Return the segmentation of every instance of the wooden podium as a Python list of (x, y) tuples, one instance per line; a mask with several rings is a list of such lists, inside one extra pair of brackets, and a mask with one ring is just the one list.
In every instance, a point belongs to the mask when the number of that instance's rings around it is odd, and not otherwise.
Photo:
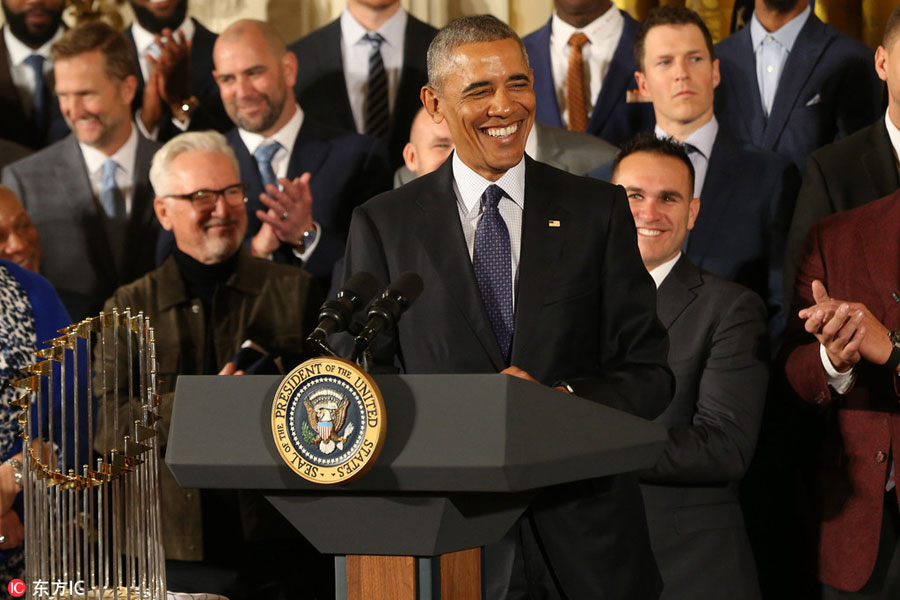
[[(276, 376), (181, 376), (178, 380), (165, 461), (183, 488), (258, 489), (321, 553), (347, 556), (345, 574), (338, 572), (338, 596), (350, 599), (470, 600), (482, 597), (480, 546), (499, 541), (524, 511), (537, 491), (547, 486), (647, 468), (654, 465), (667, 440), (665, 427), (587, 400), (506, 375), (472, 375), (383, 375), (374, 377), (385, 398), (387, 436), (380, 455), (370, 471), (352, 483), (340, 487), (315, 485), (297, 476), (280, 458), (271, 435), (271, 403), (281, 379)], [(438, 568), (426, 569), (418, 557), (439, 557)]]

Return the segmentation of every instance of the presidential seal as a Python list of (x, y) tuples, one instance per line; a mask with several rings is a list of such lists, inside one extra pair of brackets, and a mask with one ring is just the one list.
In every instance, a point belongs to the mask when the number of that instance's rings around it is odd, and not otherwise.
[(363, 474), (374, 464), (383, 444), (385, 432), (385, 410), (382, 396), (372, 378), (353, 363), (342, 358), (322, 357), (306, 361), (291, 371), (280, 384), (272, 405), (271, 421), (274, 440), (282, 459), (300, 476), (312, 482), (323, 484), (339, 484), (349, 482)]

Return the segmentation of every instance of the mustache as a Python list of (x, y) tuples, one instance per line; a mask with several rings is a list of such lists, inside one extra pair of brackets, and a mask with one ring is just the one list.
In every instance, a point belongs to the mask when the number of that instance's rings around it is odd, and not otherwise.
[(212, 227), (223, 226), (235, 226), (239, 225), (238, 219), (230, 218), (212, 218), (202, 225), (204, 230)]

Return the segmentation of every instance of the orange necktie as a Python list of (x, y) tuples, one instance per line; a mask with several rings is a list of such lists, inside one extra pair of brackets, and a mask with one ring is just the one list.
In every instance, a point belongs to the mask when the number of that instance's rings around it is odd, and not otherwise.
[(568, 44), (571, 48), (566, 83), (566, 102), (568, 114), (568, 130), (584, 132), (586, 130), (587, 120), (586, 97), (584, 81), (584, 71), (582, 53), (582, 48), (589, 40), (584, 33), (578, 32), (569, 37)]

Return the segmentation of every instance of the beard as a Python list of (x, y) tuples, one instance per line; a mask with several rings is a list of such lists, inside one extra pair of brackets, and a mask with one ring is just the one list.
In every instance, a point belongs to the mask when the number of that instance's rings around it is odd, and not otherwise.
[(783, 14), (787, 13), (794, 9), (797, 5), (797, 0), (763, 0), (766, 7), (770, 10)]
[(171, 16), (163, 18), (159, 18), (148, 9), (133, 2), (130, 3), (136, 19), (141, 26), (148, 31), (154, 33), (161, 33), (164, 28), (168, 28), (174, 31), (179, 27), (186, 17), (187, 9), (187, 0), (182, 0), (177, 6)]
[[(33, 8), (17, 13), (8, 7), (6, 0), (2, 0), (3, 12), (10, 30), (15, 37), (31, 48), (39, 48), (53, 37), (62, 23), (62, 7), (57, 11), (46, 11), (41, 8)], [(31, 12), (44, 12), (51, 18), (46, 24), (36, 26), (29, 26), (26, 21), (27, 15)]]

